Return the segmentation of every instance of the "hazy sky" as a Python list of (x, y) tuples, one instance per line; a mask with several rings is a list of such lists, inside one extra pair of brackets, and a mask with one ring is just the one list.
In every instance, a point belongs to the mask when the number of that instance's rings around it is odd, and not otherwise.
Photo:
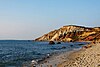
[(0, 39), (34, 39), (46, 33), (47, 33), (52, 30), (57, 29), (65, 25), (71, 25), (71, 24), (87, 26), (93, 27), (96, 26), (100, 26), (100, 0), (0, 0)]

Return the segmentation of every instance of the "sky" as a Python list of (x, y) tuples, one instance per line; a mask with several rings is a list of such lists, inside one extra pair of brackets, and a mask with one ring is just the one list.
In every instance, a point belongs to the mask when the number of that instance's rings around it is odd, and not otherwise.
[(78, 25), (92, 27), (100, 27), (100, 0), (0, 0), (0, 40), (14, 40), (12, 39), (21, 40), (32, 40), (47, 33), (51, 31), (59, 28), (66, 25)]

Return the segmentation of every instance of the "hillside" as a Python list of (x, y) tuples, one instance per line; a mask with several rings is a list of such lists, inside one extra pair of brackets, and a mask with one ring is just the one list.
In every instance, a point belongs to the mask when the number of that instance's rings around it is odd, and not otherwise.
[(59, 29), (55, 30), (43, 35), (44, 36), (42, 36), (38, 38), (34, 40), (36, 41), (65, 41), (63, 42), (68, 41), (89, 41), (100, 40), (100, 27), (95, 27), (93, 28), (81, 26), (71, 25), (67, 25), (69, 26), (64, 26)]

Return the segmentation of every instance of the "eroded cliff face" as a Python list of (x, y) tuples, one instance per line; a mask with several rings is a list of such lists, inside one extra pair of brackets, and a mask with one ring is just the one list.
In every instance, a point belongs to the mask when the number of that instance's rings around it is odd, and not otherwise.
[(52, 31), (47, 34), (44, 35), (34, 40), (39, 41), (88, 41), (99, 40), (100, 38), (100, 27), (91, 28), (87, 27), (79, 26), (71, 25), (67, 25), (69, 26), (64, 26), (57, 30)]

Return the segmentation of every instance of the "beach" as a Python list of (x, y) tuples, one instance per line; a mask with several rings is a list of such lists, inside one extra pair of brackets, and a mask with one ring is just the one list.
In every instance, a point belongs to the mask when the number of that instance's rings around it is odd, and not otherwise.
[(78, 50), (75, 50), (75, 51), (63, 52), (60, 54), (56, 54), (51, 56), (47, 58), (35, 67), (57, 67), (58, 65), (59, 64), (60, 64), (65, 61), (66, 61), (66, 58), (72, 53), (76, 51)]
[(100, 43), (95, 43), (97, 44), (89, 44), (92, 46), (88, 48), (82, 48), (80, 51), (76, 52), (73, 53), (69, 55), (65, 62), (62, 62), (60, 65), (59, 63), (57, 67), (100, 67)]
[(100, 43), (94, 43), (96, 44), (92, 43), (87, 45), (89, 47), (83, 47), (82, 49), (69, 52), (65, 52), (57, 56), (53, 56), (43, 61), (44, 62), (37, 66), (38, 67), (100, 67)]

